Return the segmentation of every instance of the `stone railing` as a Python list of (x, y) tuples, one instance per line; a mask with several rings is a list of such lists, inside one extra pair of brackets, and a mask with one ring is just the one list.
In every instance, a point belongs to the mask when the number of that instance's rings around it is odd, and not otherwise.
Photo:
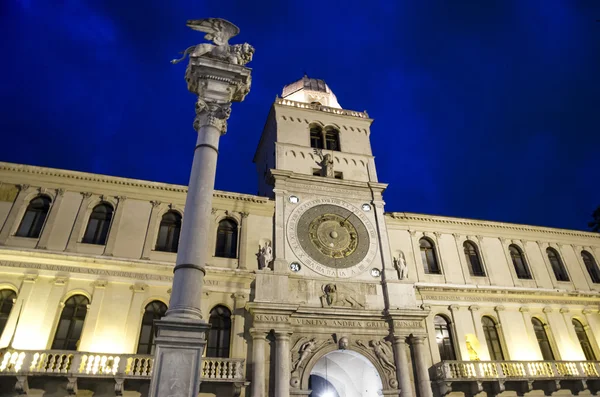
[[(440, 389), (440, 394), (444, 395), (454, 391), (464, 391), (465, 386), (471, 389), (470, 392), (478, 392), (482, 391), (486, 382), (490, 383), (498, 391), (505, 391), (505, 383), (509, 382), (524, 383), (524, 387), (529, 390), (533, 389), (534, 381), (547, 389), (574, 388), (580, 390), (591, 388), (597, 389), (600, 383), (600, 361), (444, 361), (434, 365), (432, 374)], [(548, 381), (546, 386), (543, 381)]]
[[(40, 376), (45, 375), (58, 375), (74, 377), (103, 377), (112, 376), (127, 379), (149, 379), (151, 375), (154, 357), (150, 355), (112, 354), (102, 354), (73, 351), (61, 351), (57, 350), (37, 351), (0, 349), (0, 375)], [(244, 359), (210, 358), (203, 358), (201, 376), (203, 381), (244, 382)]]
[(369, 117), (366, 111), (364, 112), (355, 111), (336, 108), (315, 104), (294, 101), (286, 99), (280, 98), (276, 98), (276, 103), (282, 105), (299, 108), (315, 110), (330, 113), (368, 119)]

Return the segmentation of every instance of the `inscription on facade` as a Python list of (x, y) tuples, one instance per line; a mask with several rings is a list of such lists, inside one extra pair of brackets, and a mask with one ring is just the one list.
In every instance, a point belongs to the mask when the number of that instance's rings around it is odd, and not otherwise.
[(302, 326), (306, 325), (311, 326), (334, 327), (351, 328), (371, 328), (384, 329), (388, 328), (388, 324), (383, 321), (370, 321), (354, 320), (332, 319), (323, 319), (301, 318), (292, 318), (291, 321), (293, 325), (297, 325)]

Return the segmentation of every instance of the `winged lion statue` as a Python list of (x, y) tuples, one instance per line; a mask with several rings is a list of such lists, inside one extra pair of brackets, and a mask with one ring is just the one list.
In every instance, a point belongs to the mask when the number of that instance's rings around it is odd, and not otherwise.
[(254, 48), (248, 43), (232, 45), (228, 43), (229, 39), (239, 34), (239, 28), (229, 21), (219, 18), (205, 18), (207, 19), (188, 20), (186, 25), (194, 30), (207, 33), (204, 38), (214, 43), (204, 43), (192, 46), (182, 52), (183, 56), (181, 58), (172, 60), (171, 63), (175, 64), (180, 62), (188, 56), (193, 57), (207, 57), (217, 59), (228, 62), (232, 64), (244, 66), (251, 61), (254, 53)]

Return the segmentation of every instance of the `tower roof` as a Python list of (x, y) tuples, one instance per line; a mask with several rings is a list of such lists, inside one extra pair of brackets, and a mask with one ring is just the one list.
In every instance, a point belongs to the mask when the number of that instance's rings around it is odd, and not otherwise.
[(342, 109), (336, 97), (324, 80), (321, 79), (309, 78), (306, 74), (302, 79), (287, 85), (283, 89), (282, 94), (282, 98), (294, 101), (308, 103), (318, 103), (325, 106)]

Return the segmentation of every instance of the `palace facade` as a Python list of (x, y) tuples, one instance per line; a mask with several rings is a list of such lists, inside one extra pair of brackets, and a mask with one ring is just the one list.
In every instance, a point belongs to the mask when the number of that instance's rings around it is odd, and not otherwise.
[[(594, 395), (600, 388), (600, 233), (409, 213), (384, 211), (383, 195), (387, 185), (379, 181), (370, 142), (372, 120), (367, 113), (343, 109), (323, 80), (305, 77), (285, 87), (271, 108), (255, 154), (259, 196), (216, 191), (213, 200), (213, 236), (201, 304), (205, 318), (212, 324), (202, 365), (201, 396), (312, 396), (316, 397), (526, 395)], [(0, 162), (0, 396), (146, 396), (153, 364), (154, 321), (167, 311), (181, 224), (185, 221), (186, 186)]]

